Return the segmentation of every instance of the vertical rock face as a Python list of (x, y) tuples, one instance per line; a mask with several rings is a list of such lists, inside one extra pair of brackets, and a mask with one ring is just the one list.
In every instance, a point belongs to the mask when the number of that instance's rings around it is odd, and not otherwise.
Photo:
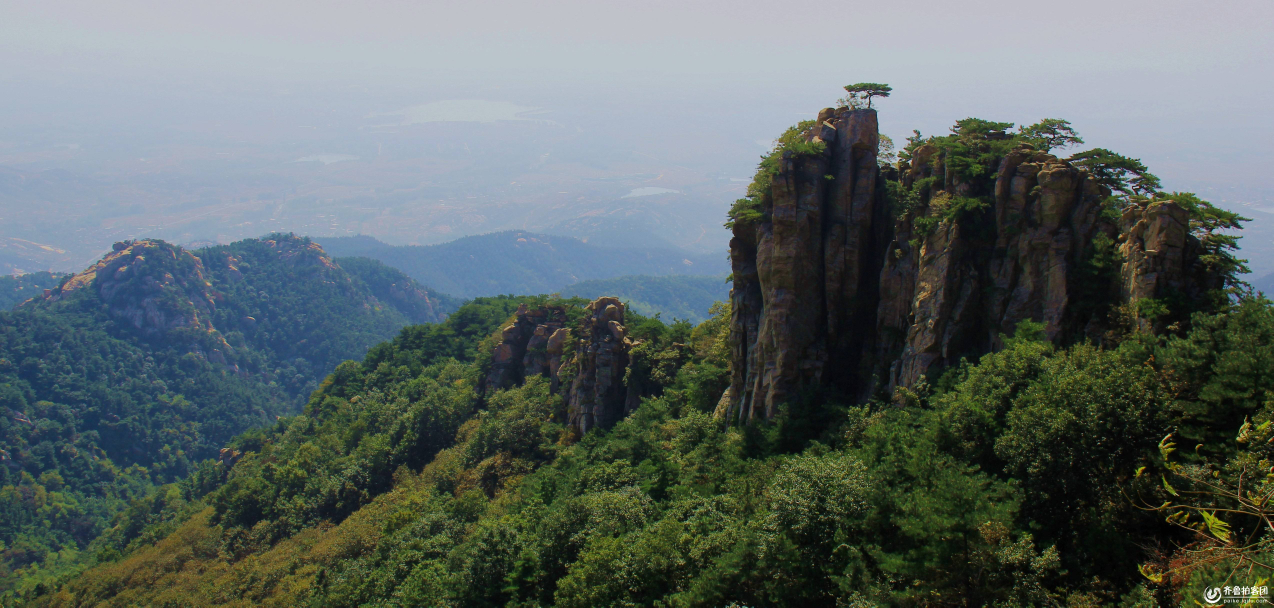
[(488, 390), (506, 389), (522, 383), (527, 376), (540, 375), (556, 379), (557, 369), (560, 365), (562, 348), (568, 331), (564, 327), (566, 320), (565, 310), (560, 305), (529, 309), (523, 303), (517, 311), (515, 321), (502, 330), (501, 340), (494, 349), (491, 367), (483, 385)]
[(778, 406), (808, 387), (831, 387), (855, 400), (910, 385), (961, 360), (991, 351), (1024, 320), (1042, 323), (1047, 338), (1059, 342), (1099, 336), (1108, 311), (1090, 304), (1106, 296), (1084, 269), (1098, 241), (1118, 244), (1123, 258), (1122, 276), (1109, 286), (1111, 302), (1127, 304), (1169, 293), (1197, 293), (1199, 280), (1192, 269), (1198, 244), (1189, 234), (1189, 214), (1171, 201), (1130, 207), (1118, 223), (1102, 216), (1103, 202), (1112, 194), (1084, 170), (1023, 144), (1000, 158), (993, 180), (966, 184), (934, 145), (921, 146), (898, 168), (901, 185), (908, 189), (924, 180), (916, 208), (891, 211), (883, 168), (877, 162), (877, 121), (873, 110), (823, 110), (804, 140), (826, 143), (823, 153), (784, 153), (758, 221), (736, 221), (731, 242), (733, 373), (725, 416), (735, 421), (772, 417)]
[(569, 424), (583, 433), (595, 427), (608, 428), (623, 418), (627, 392), (624, 385), (624, 375), (628, 365), (628, 352), (633, 343), (627, 339), (624, 324), (625, 305), (615, 297), (602, 297), (587, 305), (579, 339), (576, 344), (575, 359), (578, 367), (567, 396)]
[(734, 275), (732, 333), (734, 344), (732, 395), (737, 413), (745, 418), (773, 416), (777, 405), (795, 396), (803, 387), (828, 383), (843, 384), (862, 359), (861, 343), (874, 333), (875, 303), (879, 280), (881, 249), (891, 234), (884, 220), (886, 214), (877, 161), (878, 134), (875, 111), (823, 111), (806, 140), (826, 144), (823, 155), (785, 155), (773, 183), (767, 221), (735, 225), (730, 251)]

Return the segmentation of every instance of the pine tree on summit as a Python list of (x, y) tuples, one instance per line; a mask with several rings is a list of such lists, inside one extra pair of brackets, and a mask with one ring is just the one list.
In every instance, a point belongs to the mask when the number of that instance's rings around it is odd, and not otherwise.
[(889, 97), (893, 88), (890, 85), (878, 83), (868, 83), (864, 82), (845, 86), (844, 88), (848, 94), (842, 101), (848, 106), (854, 108), (860, 107), (861, 101), (866, 101), (868, 110), (872, 107), (871, 102), (872, 97)]

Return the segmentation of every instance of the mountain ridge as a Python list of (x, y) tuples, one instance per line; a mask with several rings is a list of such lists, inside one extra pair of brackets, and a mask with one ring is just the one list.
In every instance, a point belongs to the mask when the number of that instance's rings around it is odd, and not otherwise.
[(457, 297), (491, 296), (510, 293), (527, 294), (555, 292), (568, 285), (590, 279), (603, 279), (627, 275), (692, 275), (723, 274), (729, 270), (724, 255), (696, 254), (675, 249), (618, 249), (593, 245), (572, 237), (552, 236), (523, 231), (506, 231), (483, 235), (464, 237), (444, 244), (420, 246), (392, 246), (368, 237), (316, 238), (318, 242), (338, 257), (369, 257), (399, 269), (418, 281)]

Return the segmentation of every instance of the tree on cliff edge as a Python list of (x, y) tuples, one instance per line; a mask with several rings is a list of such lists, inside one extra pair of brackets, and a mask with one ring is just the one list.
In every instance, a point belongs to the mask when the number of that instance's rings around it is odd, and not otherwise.
[(1018, 136), (1035, 146), (1039, 150), (1046, 153), (1056, 148), (1063, 148), (1085, 143), (1067, 120), (1047, 118), (1036, 124), (1020, 128)]
[(849, 93), (843, 100), (848, 106), (856, 108), (860, 107), (856, 102), (865, 100), (867, 104), (867, 108), (871, 109), (871, 101), (872, 97), (889, 97), (893, 88), (890, 85), (878, 83), (857, 83), (843, 87)]

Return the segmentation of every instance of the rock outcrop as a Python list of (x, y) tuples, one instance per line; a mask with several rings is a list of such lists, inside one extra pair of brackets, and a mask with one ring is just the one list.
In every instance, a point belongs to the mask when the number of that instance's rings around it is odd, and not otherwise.
[(566, 319), (565, 308), (558, 306), (547, 306), (530, 309), (524, 304), (517, 310), (514, 322), (502, 329), (500, 341), (493, 351), (491, 366), (484, 383), (485, 390), (505, 389), (521, 384), (527, 376), (539, 375), (551, 378), (555, 388), (563, 350), (569, 331), (565, 327)]
[(625, 379), (630, 363), (630, 353), (635, 345), (628, 337), (625, 325), (625, 305), (616, 297), (601, 297), (586, 306), (578, 328), (566, 328), (566, 310), (563, 306), (519, 307), (512, 322), (501, 330), (500, 338), (493, 349), (490, 367), (483, 383), (485, 392), (518, 386), (531, 376), (538, 375), (550, 378), (550, 390), (564, 398), (568, 424), (581, 434), (595, 428), (612, 426), (638, 406), (641, 398), (650, 394), (651, 387), (627, 386)]
[(624, 417), (627, 398), (624, 376), (629, 363), (628, 353), (633, 343), (626, 337), (624, 322), (625, 305), (614, 297), (600, 297), (587, 306), (574, 356), (577, 367), (567, 397), (568, 423), (583, 433), (595, 427), (608, 428)]
[[(1198, 249), (1185, 210), (1169, 201), (1129, 207), (1118, 223), (1102, 214), (1110, 192), (1088, 173), (1052, 155), (1022, 145), (1002, 155), (991, 179), (964, 181), (936, 146), (924, 144), (897, 168), (879, 165), (876, 112), (823, 109), (804, 141), (824, 144), (822, 153), (783, 153), (763, 205), (761, 220), (735, 221), (730, 251), (733, 270), (732, 379), (724, 415), (733, 421), (773, 417), (779, 405), (811, 387), (829, 387), (858, 401), (914, 383), (968, 357), (973, 358), (1001, 346), (1001, 337), (1026, 320), (1042, 323), (1046, 337), (1057, 342), (1100, 337), (1111, 307), (1172, 293), (1197, 293), (1199, 280), (1191, 269)], [(1122, 276), (1096, 280), (1086, 267), (1099, 242), (1112, 244), (1124, 258)], [(914, 207), (902, 210), (890, 199), (887, 181), (897, 179), (903, 192), (920, 192)]]
[(181, 248), (156, 240), (136, 240), (116, 243), (111, 251), (96, 264), (68, 279), (59, 289), (50, 291), (45, 300), (58, 301), (81, 289), (95, 289), (109, 313), (148, 338), (161, 337), (174, 330), (212, 331), (212, 316), (216, 309), (211, 285), (206, 278), (202, 261)]

